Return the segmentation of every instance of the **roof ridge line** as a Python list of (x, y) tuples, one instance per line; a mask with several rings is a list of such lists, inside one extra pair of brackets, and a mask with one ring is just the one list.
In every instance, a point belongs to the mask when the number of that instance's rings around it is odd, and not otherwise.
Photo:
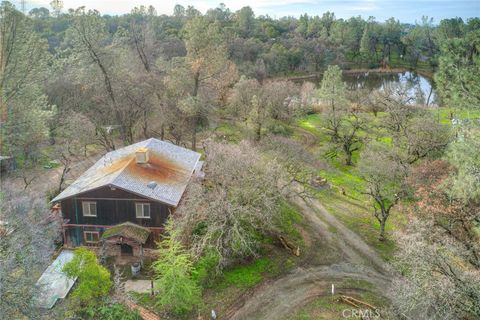
[(110, 183), (111, 184), (115, 184), (116, 179), (117, 179), (124, 170), (130, 165), (132, 161), (136, 160), (134, 155), (130, 160), (131, 161), (127, 161), (125, 165), (120, 169), (115, 172), (115, 174), (112, 179)]

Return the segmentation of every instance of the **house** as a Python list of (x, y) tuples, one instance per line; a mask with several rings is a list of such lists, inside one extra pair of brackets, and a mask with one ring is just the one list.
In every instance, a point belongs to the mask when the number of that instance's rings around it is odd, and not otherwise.
[(153, 248), (159, 239), (164, 225), (169, 215), (173, 214), (179, 203), (192, 176), (200, 173), (202, 164), (199, 153), (153, 138), (107, 153), (68, 187), (51, 201), (60, 205), (60, 211), (63, 218), (62, 228), (65, 247), (74, 247), (82, 245), (105, 247), (107, 243), (110, 255), (143, 255), (143, 248)]

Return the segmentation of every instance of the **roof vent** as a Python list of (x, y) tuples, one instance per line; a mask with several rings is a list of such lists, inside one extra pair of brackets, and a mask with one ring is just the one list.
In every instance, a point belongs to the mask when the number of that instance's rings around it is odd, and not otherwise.
[(139, 164), (144, 164), (148, 163), (148, 149), (146, 148), (139, 148), (135, 153), (136, 159), (136, 163)]
[(156, 188), (157, 184), (155, 181), (152, 181), (148, 183), (147, 186), (148, 188), (152, 189), (152, 190)]

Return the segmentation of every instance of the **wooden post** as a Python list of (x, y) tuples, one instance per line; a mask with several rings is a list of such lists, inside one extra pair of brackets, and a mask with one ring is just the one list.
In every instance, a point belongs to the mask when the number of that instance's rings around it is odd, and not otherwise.
[(66, 236), (66, 230), (64, 226), (63, 225), (62, 223), (62, 227), (63, 241), (63, 245), (64, 247), (68, 247)]
[(140, 244), (140, 249), (141, 261), (141, 265), (143, 269), (144, 263), (144, 255), (143, 244)]
[(106, 240), (101, 240), (101, 255), (100, 253), (101, 258), (99, 259), (101, 259), (101, 263), (104, 264), (106, 263)]

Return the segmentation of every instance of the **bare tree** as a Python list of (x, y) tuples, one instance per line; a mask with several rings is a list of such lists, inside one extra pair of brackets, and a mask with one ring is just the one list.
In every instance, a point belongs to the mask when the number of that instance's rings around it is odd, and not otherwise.
[(431, 228), (435, 228), (431, 222), (415, 220), (409, 222), (406, 233), (399, 234), (397, 238), (399, 250), (394, 259), (394, 265), (401, 271), (401, 275), (394, 279), (390, 293), (394, 315), (401, 318), (450, 319), (472, 319), (480, 317), (480, 270), (464, 263), (460, 258), (463, 254), (463, 248), (445, 238), (441, 241), (432, 241), (431, 234)]
[(428, 113), (422, 116), (416, 117), (404, 128), (405, 146), (408, 156), (409, 163), (412, 164), (428, 156), (441, 156), (443, 152), (447, 147), (452, 138), (450, 131), (448, 126), (440, 123), (433, 118), (432, 115)]
[(39, 290), (35, 286), (39, 273), (43, 272), (50, 261), (54, 248), (54, 240), (60, 237), (57, 218), (51, 214), (45, 204), (45, 199), (39, 198), (32, 194), (23, 192), (17, 194), (3, 188), (2, 195), (0, 219), (0, 319), (18, 319), (23, 318), (34, 319), (39, 316), (38, 311), (32, 303), (32, 299)]
[(385, 240), (385, 227), (392, 208), (398, 201), (405, 194), (406, 190), (404, 182), (409, 169), (402, 160), (402, 157), (396, 149), (392, 149), (382, 145), (371, 143), (362, 153), (359, 165), (359, 170), (366, 182), (366, 190), (363, 192), (371, 198), (374, 211), (374, 215), (380, 225), (380, 241)]
[(122, 141), (126, 144), (132, 143), (131, 138), (128, 134), (128, 118), (123, 115), (114, 85), (114, 81), (112, 73), (112, 56), (104, 45), (107, 35), (105, 28), (105, 23), (101, 18), (99, 12), (95, 11), (91, 11), (86, 12), (84, 6), (75, 11), (73, 23), (69, 31), (70, 37), (74, 46), (79, 52), (83, 54), (78, 56), (80, 59), (79, 63), (95, 66), (100, 72), (101, 77), (103, 81), (103, 88), (108, 100), (103, 102), (109, 107), (114, 116), (116, 123), (119, 127)]
[(395, 137), (401, 134), (405, 129), (411, 120), (419, 113), (420, 109), (413, 104), (415, 98), (411, 94), (411, 86), (407, 84), (389, 84), (374, 93), (372, 98), (375, 104), (378, 105), (377, 109), (384, 109), (388, 116), (383, 124)]
[(62, 164), (63, 168), (60, 176), (58, 188), (55, 192), (60, 193), (63, 189), (64, 184), (68, 174), (70, 172), (72, 163), (75, 161), (87, 156), (87, 146), (90, 145), (95, 144), (95, 127), (85, 115), (73, 112), (69, 112), (64, 114), (62, 119), (55, 129), (56, 142), (53, 146), (50, 156), (55, 158)]
[(211, 250), (220, 256), (220, 269), (236, 260), (257, 255), (259, 246), (258, 236), (271, 234), (277, 231), (276, 222), (279, 217), (278, 210), (280, 202), (283, 198), (281, 182), (285, 180), (277, 163), (263, 159), (257, 148), (246, 142), (242, 142), (238, 146), (232, 145), (209, 143), (205, 146), (207, 163), (205, 170), (205, 180), (191, 184), (181, 205), (176, 212), (177, 219), (176, 223), (179, 227), (186, 243), (191, 249), (194, 256), (198, 257), (206, 251)]
[(362, 115), (355, 112), (345, 113), (339, 111), (335, 112), (328, 111), (325, 115), (323, 119), (324, 126), (331, 140), (331, 144), (336, 148), (341, 149), (345, 156), (345, 165), (352, 165), (352, 159), (353, 153), (361, 148), (366, 139), (361, 132), (366, 127)]
[(304, 107), (299, 100), (299, 89), (294, 83), (287, 81), (266, 81), (261, 84), (256, 80), (252, 79), (241, 79), (230, 92), (228, 107), (231, 116), (241, 119), (246, 123), (250, 125), (253, 132), (253, 137), (256, 142), (261, 140), (263, 129), (276, 120), (281, 120), (287, 122), (293, 121), (297, 115), (304, 114), (299, 110)]

